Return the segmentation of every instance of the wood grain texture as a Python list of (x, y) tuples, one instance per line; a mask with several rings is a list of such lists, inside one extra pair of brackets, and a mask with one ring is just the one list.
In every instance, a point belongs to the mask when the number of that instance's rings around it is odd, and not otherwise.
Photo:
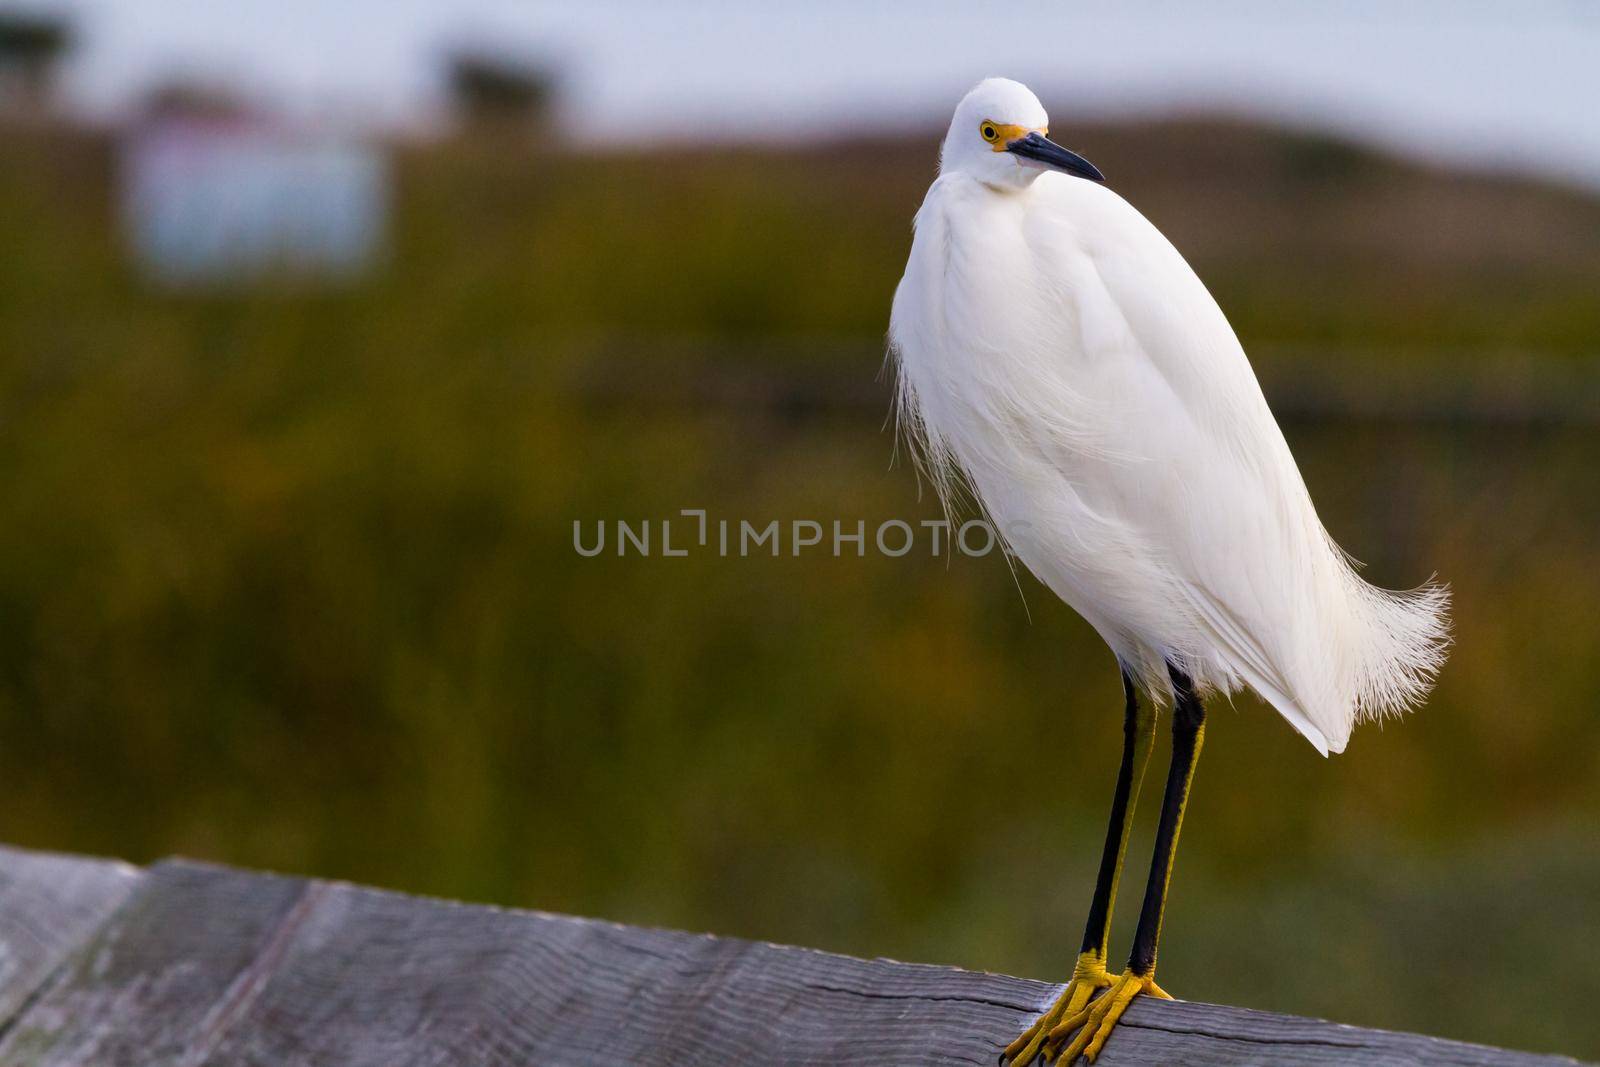
[(309, 888), (306, 882), (183, 864), (162, 864), (150, 869), (130, 898), (75, 955), (63, 976), (12, 1022), (0, 1043), (0, 1064), (10, 1067), (25, 1065), (178, 1065), (198, 1062), (236, 1020), (277, 964), (276, 950), (291, 933)]
[[(548, 915), (426, 900), (353, 886), (260, 875), (174, 860), (152, 868), (129, 899), (6, 1031), (0, 1043), (0, 1067), (173, 1064), (188, 1067), (394, 1067), (757, 1064), (989, 1065), (1006, 1042), (1052, 998), (1058, 987), (1021, 979)], [(1273, 1064), (1554, 1065), (1573, 1061), (1197, 1003), (1136, 1002), (1100, 1059), (1102, 1064)]]
[(139, 869), (126, 864), (20, 850), (0, 846), (0, 1028), (34, 997), (77, 947), (89, 938), (132, 891), (143, 875)]

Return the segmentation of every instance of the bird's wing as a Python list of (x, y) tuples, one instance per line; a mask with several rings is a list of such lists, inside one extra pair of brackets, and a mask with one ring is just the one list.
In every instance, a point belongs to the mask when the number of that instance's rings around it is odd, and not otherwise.
[(1221, 671), (1249, 684), (1322, 751), (1341, 748), (1351, 713), (1308, 691), (1301, 664), (1316, 641), (1317, 611), (1332, 601), (1332, 611), (1342, 607), (1344, 565), (1323, 530), (1304, 483), (1232, 328), (1198, 277), (1161, 233), (1115, 193), (1083, 181), (1046, 176), (1051, 183), (1032, 237), (1046, 245), (1069, 244), (1080, 262), (1073, 293), (1080, 329), (1077, 356), (1089, 390), (1105, 397), (1111, 450), (1133, 460), (1100, 464), (1093, 479), (1097, 505), (1140, 536), (1168, 582), (1167, 599), (1187, 604), (1186, 619), (1172, 621), (1179, 637), (1189, 630), (1194, 647), (1178, 652), (1222, 658)]

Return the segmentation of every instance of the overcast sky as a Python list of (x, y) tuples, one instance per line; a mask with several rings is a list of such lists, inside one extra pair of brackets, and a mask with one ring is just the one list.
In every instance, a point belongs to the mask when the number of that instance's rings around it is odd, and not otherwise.
[(1000, 5), (958, 0), (759, 2), (599, 0), (34, 0), (23, 7), (71, 12), (80, 24), (83, 45), (70, 75), (73, 98), (95, 113), (114, 113), (142, 86), (175, 70), (241, 81), (256, 97), (295, 113), (411, 123), (437, 106), (438, 57), (449, 42), (488, 43), (509, 53), (548, 56), (564, 73), (562, 115), (586, 137), (790, 137), (837, 128), (894, 126), (942, 116), (976, 78), (1002, 72), (1033, 84), (1060, 123), (1073, 112), (1223, 108), (1344, 131), (1415, 153), (1553, 173), (1600, 186), (1600, 0), (1348, 0), (1326, 3), (1019, 0)]

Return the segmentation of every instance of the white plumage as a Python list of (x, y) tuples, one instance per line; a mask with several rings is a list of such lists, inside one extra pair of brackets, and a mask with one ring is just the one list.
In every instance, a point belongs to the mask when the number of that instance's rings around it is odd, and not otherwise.
[(921, 449), (924, 468), (946, 500), (959, 470), (1018, 558), (1099, 632), (1131, 675), (1160, 700), (1169, 695), (1168, 661), (1186, 671), (1202, 691), (1253, 688), (1323, 753), (1343, 751), (1354, 723), (1401, 712), (1424, 697), (1448, 646), (1447, 589), (1432, 583), (1410, 593), (1384, 591), (1364, 582), (1325, 531), (1240, 344), (1216, 302), (1174, 247), (1134, 207), (1100, 183), (1057, 171), (987, 141), (993, 123), (1014, 130), (1044, 129), (1046, 114), (1032, 93), (1016, 82), (990, 78), (961, 101), (944, 144), (939, 174), (916, 216), (913, 248), (894, 300), (890, 342), (898, 364), (900, 418)]

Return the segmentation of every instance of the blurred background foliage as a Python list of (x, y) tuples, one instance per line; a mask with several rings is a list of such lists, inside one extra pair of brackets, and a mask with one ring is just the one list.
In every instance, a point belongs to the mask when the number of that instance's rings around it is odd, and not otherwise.
[[(147, 861), (173, 853), (458, 897), (1033, 975), (1065, 977), (1080, 935), (1120, 744), (1120, 692), (1112, 660), (1085, 624), (1000, 558), (848, 556), (580, 558), (572, 523), (661, 520), (694, 506), (733, 520), (934, 518), (909, 468), (892, 468), (880, 338), (939, 135), (774, 148), (555, 153), (483, 133), (396, 148), (393, 229), (381, 268), (341, 286), (166, 290), (133, 271), (116, 234), (113, 141), (83, 130), (16, 128), (0, 140), (0, 840)], [(1253, 698), (1218, 706), (1191, 806), (1162, 958), (1164, 985), (1186, 996), (1600, 1057), (1600, 854), (1600, 694), (1595, 391), (1600, 334), (1600, 200), (1565, 187), (1405, 163), (1341, 141), (1221, 120), (1072, 123), (1056, 126), (1176, 241), (1218, 295), (1285, 412), (1285, 427), (1329, 528), (1381, 584), (1414, 585), (1435, 570), (1456, 589), (1457, 648), (1430, 705), (1407, 721), (1359, 730), (1346, 757), (1325, 761)], [(1126, 945), (1152, 832), (1150, 803), (1138, 823), (1116, 945)]]

